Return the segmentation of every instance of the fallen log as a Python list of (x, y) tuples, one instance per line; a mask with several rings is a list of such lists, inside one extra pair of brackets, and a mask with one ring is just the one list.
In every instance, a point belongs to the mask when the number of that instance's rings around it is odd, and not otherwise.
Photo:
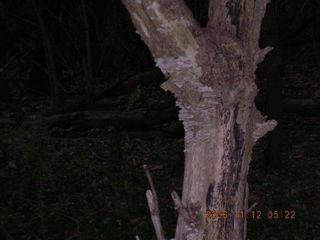
[(165, 109), (153, 109), (141, 108), (130, 110), (122, 110), (124, 109), (116, 110), (92, 111), (88, 110), (86, 111), (66, 113), (45, 117), (41, 117), (36, 120), (25, 122), (28, 124), (45, 124), (51, 127), (57, 127), (66, 129), (71, 128), (75, 130), (85, 130), (93, 128), (102, 128), (108, 126), (112, 126), (118, 129), (130, 131), (144, 129), (149, 130), (160, 124), (173, 121), (178, 121), (177, 113), (179, 113), (174, 105)]
[[(171, 101), (169, 101), (155, 106), (143, 107), (135, 108), (137, 109), (126, 110), (126, 105), (121, 106), (103, 105), (93, 105), (88, 109), (73, 112), (61, 113), (49, 116), (30, 116), (24, 123), (28, 125), (36, 125), (40, 124), (49, 126), (50, 127), (57, 127), (65, 129), (71, 128), (76, 131), (82, 131), (94, 128), (103, 128), (107, 126), (112, 126), (119, 130), (130, 131), (153, 130), (160, 130), (173, 136), (176, 134), (181, 135), (181, 125), (171, 124), (174, 122), (178, 122), (178, 110)], [(297, 99), (285, 98), (282, 104), (284, 112), (291, 112), (304, 115), (320, 116), (320, 101), (316, 101), (312, 99)], [(6, 127), (14, 125), (14, 121), (9, 121), (9, 119), (0, 119), (0, 128)], [(261, 99), (257, 101), (257, 105), (260, 106), (264, 104)]]

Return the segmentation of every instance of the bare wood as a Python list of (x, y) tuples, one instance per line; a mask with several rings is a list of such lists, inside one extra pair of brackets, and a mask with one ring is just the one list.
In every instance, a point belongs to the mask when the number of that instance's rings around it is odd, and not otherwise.
[(174, 202), (175, 206), (176, 209), (183, 218), (187, 221), (191, 222), (192, 220), (187, 211), (185, 205), (184, 207), (177, 193), (172, 191), (171, 196)]
[(142, 167), (144, 168), (146, 176), (147, 176), (151, 190), (147, 190), (146, 192), (146, 196), (148, 204), (151, 217), (156, 234), (158, 240), (166, 240), (164, 232), (162, 226), (160, 218), (160, 213), (157, 195), (156, 192), (151, 175), (146, 164), (145, 163)]
[(158, 209), (159, 203), (158, 205), (158, 200), (155, 187), (150, 173), (147, 165), (145, 164), (141, 166), (145, 169), (144, 170), (146, 175), (153, 194), (153, 198), (155, 203), (156, 208), (157, 207), (156, 211), (160, 212), (159, 211), (159, 207)]
[(251, 207), (246, 210), (246, 214), (248, 214), (259, 204), (256, 202), (251, 206), (249, 206)]

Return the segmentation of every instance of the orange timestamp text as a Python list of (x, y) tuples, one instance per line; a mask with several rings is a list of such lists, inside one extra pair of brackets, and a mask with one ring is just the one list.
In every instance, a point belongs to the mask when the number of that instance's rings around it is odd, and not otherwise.
[[(251, 211), (247, 214), (247, 218), (255, 219), (259, 220), (260, 219), (281, 219), (292, 220), (296, 218), (296, 212), (292, 210), (270, 210), (266, 211), (258, 210), (253, 210), (255, 211)], [(207, 210), (205, 218), (208, 220), (222, 219), (226, 219), (230, 217), (237, 218), (244, 218), (245, 216), (245, 211), (243, 211), (233, 212), (233, 213), (223, 210), (218, 211), (214, 210)]]

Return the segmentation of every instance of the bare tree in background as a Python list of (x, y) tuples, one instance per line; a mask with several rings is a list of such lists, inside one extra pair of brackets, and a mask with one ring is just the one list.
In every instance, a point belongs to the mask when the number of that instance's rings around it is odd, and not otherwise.
[[(182, 202), (176, 193), (171, 193), (179, 213), (175, 239), (180, 240), (220, 239), (237, 240), (246, 239), (246, 214), (250, 209), (247, 204), (249, 191), (247, 181), (247, 177), (252, 149), (257, 140), (275, 127), (276, 121), (267, 121), (255, 107), (254, 100), (258, 90), (255, 83), (255, 71), (258, 63), (262, 61), (271, 48), (260, 49), (258, 43), (261, 22), (265, 12), (267, 0), (209, 0), (208, 21), (206, 28), (202, 29), (182, 0), (122, 0), (129, 12), (137, 31), (150, 50), (157, 65), (168, 79), (161, 87), (172, 92), (177, 99), (176, 103), (180, 108), (179, 118), (183, 121), (185, 133), (185, 165)], [(165, 239), (158, 216), (156, 195), (154, 189), (147, 192), (148, 202), (158, 239)], [(217, 217), (210, 218), (214, 210), (218, 213)]]
[(50, 40), (49, 33), (47, 26), (41, 14), (42, 10), (42, 6), (41, 2), (42, 1), (38, 2), (34, 0), (32, 1), (32, 5), (35, 13), (40, 27), (43, 44), (45, 55), (46, 65), (48, 77), (49, 79), (50, 89), (52, 100), (52, 106), (56, 107), (60, 101), (60, 97), (59, 82), (56, 69), (55, 58), (52, 41)]

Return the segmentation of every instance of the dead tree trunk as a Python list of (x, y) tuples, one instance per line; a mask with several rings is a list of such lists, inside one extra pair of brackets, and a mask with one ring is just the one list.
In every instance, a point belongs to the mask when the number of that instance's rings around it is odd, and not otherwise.
[[(177, 104), (180, 108), (179, 118), (183, 121), (185, 132), (185, 166), (182, 201), (180, 205), (176, 194), (172, 194), (180, 214), (177, 225), (175, 239), (182, 240), (245, 239), (246, 233), (246, 217), (248, 193), (247, 176), (252, 148), (257, 140), (275, 127), (276, 121), (266, 121), (254, 105), (254, 99), (258, 91), (255, 82), (255, 71), (257, 65), (272, 48), (259, 49), (258, 43), (261, 21), (264, 16), (267, 0), (256, 1), (250, 0), (211, 0), (209, 6), (209, 20), (206, 28), (201, 28), (192, 15), (182, 0), (122, 0), (131, 15), (132, 20), (143, 41), (148, 45), (157, 65), (168, 79), (161, 87), (174, 93), (177, 99)], [(218, 212), (217, 217), (212, 211)]]

